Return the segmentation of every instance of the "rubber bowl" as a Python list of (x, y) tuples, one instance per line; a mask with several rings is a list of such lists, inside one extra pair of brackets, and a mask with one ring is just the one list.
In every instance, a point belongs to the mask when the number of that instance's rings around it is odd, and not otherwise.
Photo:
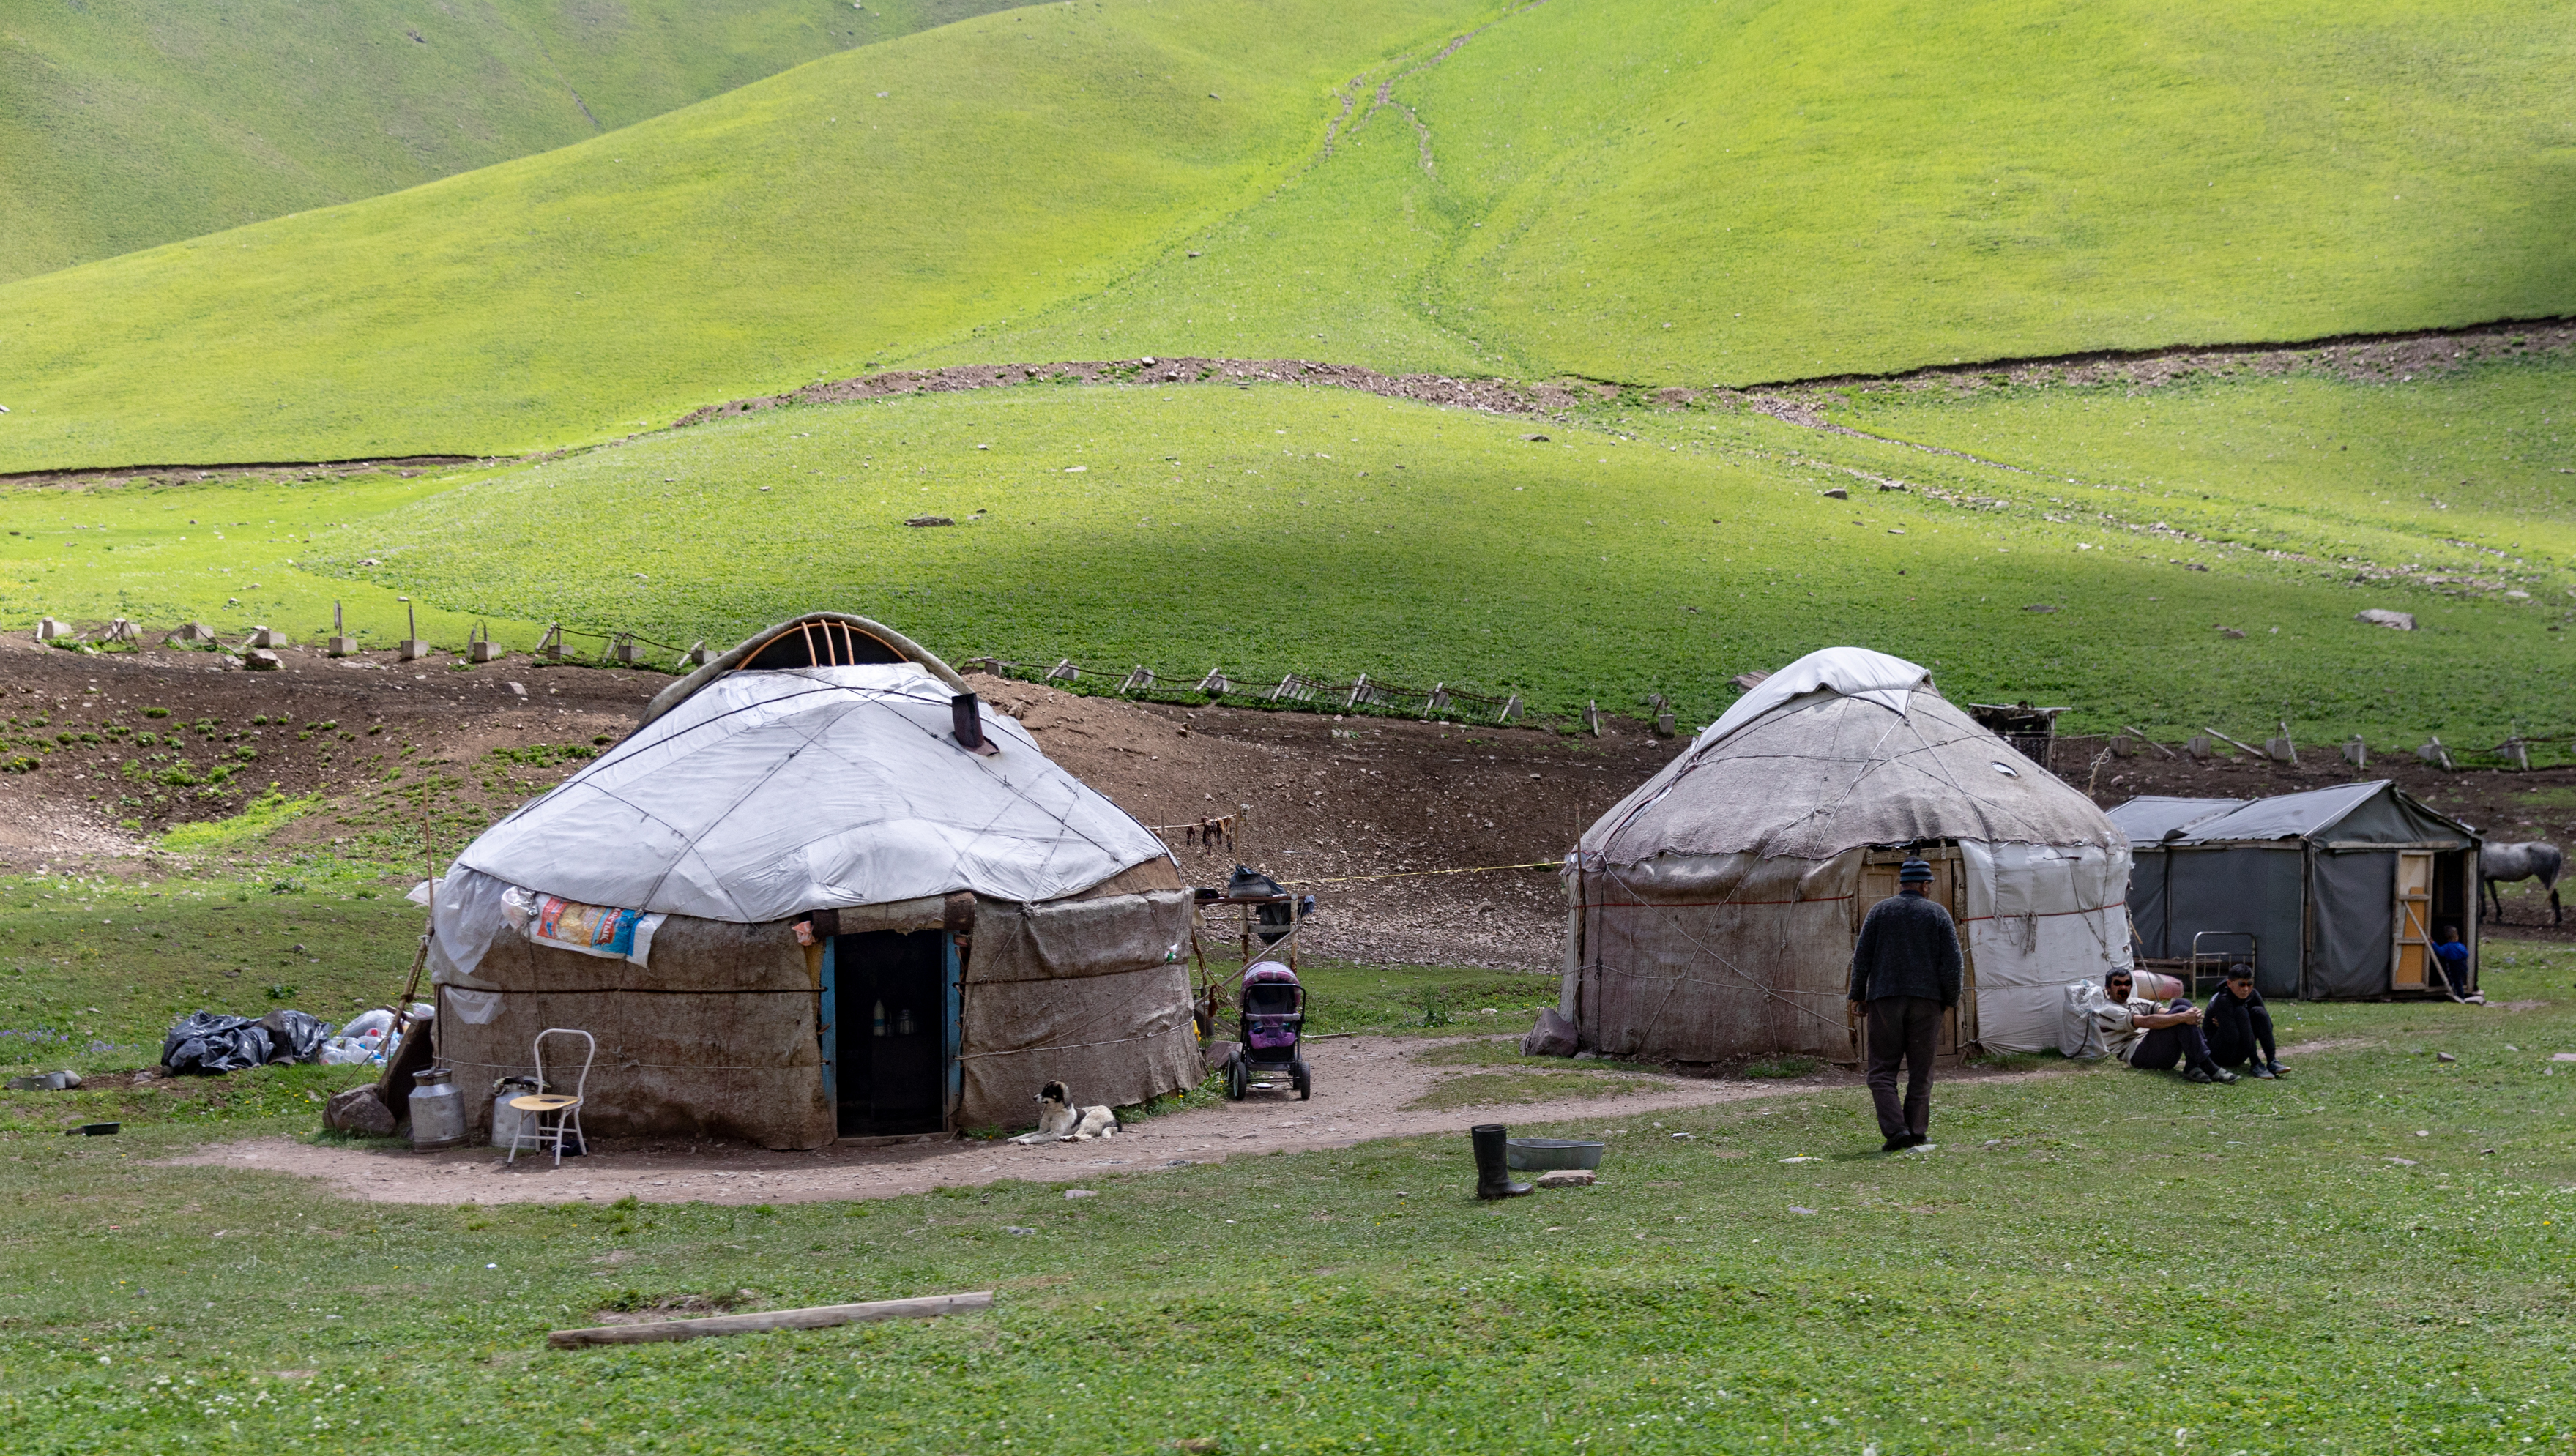
[(1604, 1142), (1550, 1138), (1510, 1138), (1506, 1145), (1506, 1166), (1513, 1171), (1547, 1171), (1565, 1169), (1597, 1170), (1606, 1146)]

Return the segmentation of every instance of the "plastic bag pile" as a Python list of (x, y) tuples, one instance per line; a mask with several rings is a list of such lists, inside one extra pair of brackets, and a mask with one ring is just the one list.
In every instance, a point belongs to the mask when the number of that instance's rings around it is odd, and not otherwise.
[[(394, 1012), (378, 1008), (362, 1014), (340, 1028), (338, 1033), (323, 1044), (319, 1054), (319, 1061), (325, 1065), (382, 1064), (399, 1038), (399, 1027)], [(426, 1003), (413, 1003), (403, 1024), (416, 1024), (428, 1020), (434, 1013), (434, 1007)]]
[(312, 1061), (334, 1028), (308, 1013), (283, 1008), (257, 1020), (202, 1010), (180, 1019), (165, 1039), (162, 1065), (173, 1073), (221, 1074), (278, 1062)]

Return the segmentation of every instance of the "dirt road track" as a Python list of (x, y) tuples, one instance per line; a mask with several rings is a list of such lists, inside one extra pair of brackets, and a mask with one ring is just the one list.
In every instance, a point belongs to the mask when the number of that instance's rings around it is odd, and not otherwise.
[(322, 1180), (348, 1199), (399, 1203), (639, 1201), (747, 1204), (876, 1198), (1011, 1180), (1055, 1183), (1213, 1162), (1241, 1155), (1343, 1147), (1383, 1138), (1462, 1132), (1473, 1123), (1500, 1120), (1530, 1126), (1576, 1121), (1606, 1127), (1639, 1114), (1806, 1093), (1853, 1080), (1838, 1072), (1795, 1081), (1708, 1082), (1629, 1077), (1659, 1090), (1627, 1096), (1420, 1111), (1405, 1108), (1448, 1076), (1477, 1068), (1422, 1066), (1413, 1056), (1450, 1039), (1359, 1037), (1313, 1042), (1315, 1097), (1308, 1103), (1258, 1094), (1242, 1103), (1151, 1118), (1107, 1141), (1026, 1147), (997, 1142), (942, 1140), (878, 1147), (836, 1146), (809, 1152), (775, 1152), (736, 1146), (641, 1145), (607, 1148), (556, 1168), (523, 1154), (513, 1169), (488, 1147), (418, 1155), (395, 1146), (316, 1145), (285, 1137), (203, 1147), (170, 1161), (176, 1164), (280, 1172)]

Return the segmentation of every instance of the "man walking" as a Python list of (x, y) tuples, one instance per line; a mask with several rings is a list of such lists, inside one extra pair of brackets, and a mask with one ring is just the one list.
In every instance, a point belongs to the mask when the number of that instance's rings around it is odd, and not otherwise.
[[(1865, 919), (1854, 955), (1848, 997), (1853, 1014), (1866, 1017), (1868, 1045), (1867, 1078), (1887, 1152), (1928, 1144), (1930, 1087), (1943, 1015), (1957, 1004), (1962, 983), (1962, 955), (1952, 917), (1926, 893), (1934, 875), (1928, 861), (1908, 858), (1899, 870), (1900, 893), (1873, 906)], [(1901, 1105), (1895, 1089), (1899, 1063), (1907, 1066), (1907, 1089)]]

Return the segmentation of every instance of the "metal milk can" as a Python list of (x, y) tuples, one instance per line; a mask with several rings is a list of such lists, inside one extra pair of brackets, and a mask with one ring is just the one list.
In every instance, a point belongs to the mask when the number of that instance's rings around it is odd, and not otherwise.
[(412, 1147), (417, 1151), (430, 1151), (463, 1145), (466, 1134), (463, 1102), (450, 1069), (434, 1068), (420, 1072), (409, 1100)]

